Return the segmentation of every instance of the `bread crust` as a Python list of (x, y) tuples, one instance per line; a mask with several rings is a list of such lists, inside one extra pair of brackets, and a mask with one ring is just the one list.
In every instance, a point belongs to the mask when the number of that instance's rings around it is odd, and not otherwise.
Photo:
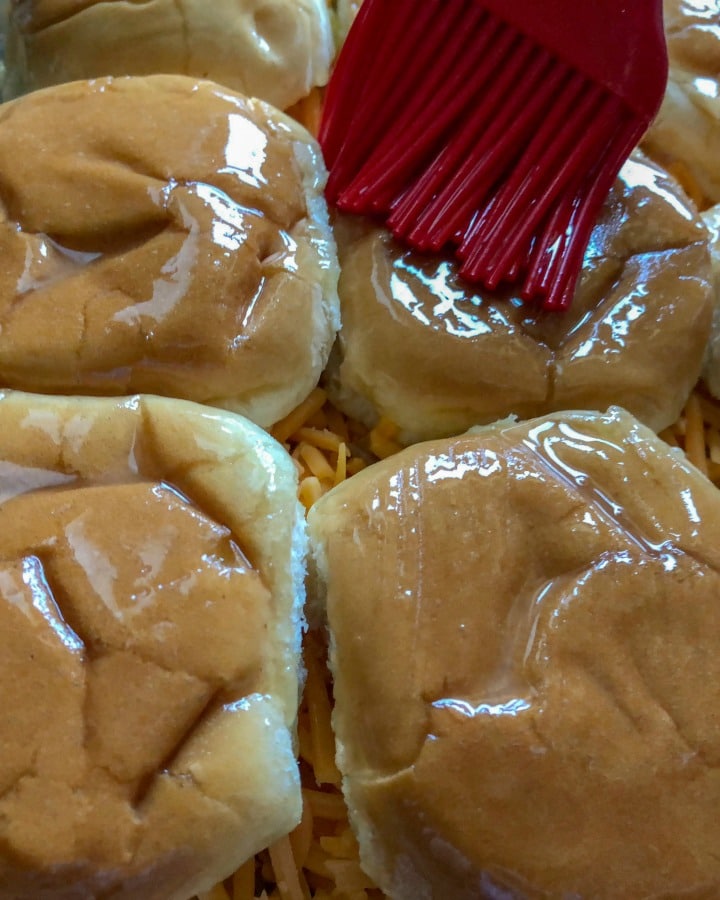
[(165, 74), (181, 74), (216, 81), (244, 94), (260, 98), (284, 110), (308, 94), (315, 85), (325, 85), (334, 51), (328, 10), (325, 0), (156, 0), (142, 3), (104, 2), (97, 0), (12, 0), (10, 10), (7, 55), (8, 76), (4, 89), (5, 99), (62, 82), (107, 76)]
[(296, 498), (297, 478), (291, 459), (268, 435), (245, 419), (185, 402), (154, 397), (121, 399), (55, 398), (8, 392), (0, 394), (0, 586), (2, 717), (0, 728), (0, 894), (1, 900), (70, 900), (101, 897), (134, 900), (182, 900), (211, 887), (300, 821), (301, 798), (293, 735), (297, 709), (304, 549), (303, 515)]
[(540, 900), (715, 896), (720, 888), (717, 763), (720, 758), (720, 723), (715, 715), (719, 683), (720, 500), (711, 482), (625, 412), (614, 410), (606, 414), (564, 412), (523, 423), (503, 422), (455, 438), (416, 445), (363, 471), (319, 500), (308, 515), (312, 552), (326, 594), (339, 766), (364, 868), (393, 900), (507, 898)]

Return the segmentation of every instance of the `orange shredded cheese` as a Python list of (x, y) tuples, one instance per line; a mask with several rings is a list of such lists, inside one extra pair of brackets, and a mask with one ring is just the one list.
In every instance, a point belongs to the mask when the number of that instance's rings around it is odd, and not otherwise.
[(317, 640), (311, 633), (306, 640), (305, 664), (307, 671), (306, 693), (312, 745), (315, 780), (319, 784), (340, 785), (341, 777), (335, 762), (335, 750), (331, 719), (332, 708), (326, 685), (325, 668), (315, 645)]
[(705, 390), (700, 384), (691, 395), (678, 421), (659, 435), (672, 446), (683, 450), (689, 461), (712, 480), (716, 485), (720, 487), (720, 401), (710, 396)]
[(310, 417), (321, 410), (327, 398), (325, 391), (318, 387), (314, 389), (308, 397), (286, 417), (276, 424), (270, 431), (273, 437), (280, 443), (286, 443), (293, 434), (305, 425)]
[(324, 493), (323, 487), (319, 479), (313, 475), (302, 479), (299, 490), (299, 498), (306, 510), (309, 510), (312, 506)]
[(386, 456), (401, 447), (391, 437), (398, 432), (392, 424), (385, 424), (373, 435), (363, 426), (343, 416), (328, 400), (324, 391), (317, 387), (297, 408), (271, 429), (271, 433), (291, 454), (297, 468), (300, 482), (299, 498), (307, 511), (326, 492), (344, 480), (360, 471), (381, 454), (373, 451), (373, 445)]
[(303, 812), (301, 822), (289, 836), (294, 858), (297, 866), (301, 868), (304, 864), (311, 847), (313, 839), (313, 830), (314, 818), (312, 809), (309, 804), (303, 802)]
[(330, 793), (323, 791), (308, 789), (303, 789), (303, 797), (305, 806), (309, 807), (315, 817), (330, 820), (344, 820), (347, 816), (347, 810), (343, 799), (340, 794)]
[(270, 847), (268, 851), (277, 883), (277, 889), (282, 900), (309, 900), (310, 892), (304, 877), (296, 864), (289, 837), (284, 837)]
[(298, 451), (300, 457), (314, 476), (321, 480), (333, 482), (335, 474), (334, 467), (331, 466), (326, 457), (317, 446), (302, 442), (299, 446)]
[(385, 418), (381, 418), (375, 428), (370, 431), (370, 448), (374, 455), (381, 459), (387, 458), (402, 449), (402, 445), (398, 442), (399, 429), (393, 422)]
[(348, 450), (345, 443), (341, 443), (338, 448), (337, 462), (335, 471), (334, 482), (335, 487), (347, 478), (347, 460)]
[(302, 427), (295, 433), (294, 438), (323, 450), (338, 453), (340, 446), (343, 442), (343, 438), (338, 434), (326, 428), (306, 427)]
[(700, 403), (696, 394), (692, 394), (688, 400), (684, 411), (685, 423), (685, 452), (691, 462), (705, 474), (708, 474), (706, 459), (705, 428)]
[(255, 896), (255, 860), (251, 859), (237, 870), (232, 877), (232, 900), (254, 900)]
[(315, 87), (308, 96), (302, 99), (286, 112), (306, 128), (313, 136), (317, 137), (320, 129), (322, 110), (324, 99), (324, 89)]

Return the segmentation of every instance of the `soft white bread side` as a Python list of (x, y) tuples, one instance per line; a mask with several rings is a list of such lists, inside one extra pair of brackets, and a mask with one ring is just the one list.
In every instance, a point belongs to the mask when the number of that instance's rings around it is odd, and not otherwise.
[(334, 49), (326, 0), (182, 0), (155, 0), (151, 3), (105, 2), (98, 0), (11, 0), (7, 54), (8, 76), (5, 87), (5, 99), (62, 82), (113, 75), (183, 74), (212, 80), (285, 109), (307, 95), (314, 86), (326, 84)]
[(309, 512), (311, 553), (324, 586), (335, 700), (334, 723), (344, 790), (366, 871), (393, 900), (578, 897), (600, 899), (720, 896), (720, 778), (720, 719), (714, 713), (720, 703), (720, 494), (706, 478), (626, 412), (617, 409), (605, 415), (570, 411), (522, 423), (502, 422), (459, 437), (416, 445), (363, 471), (326, 494)]
[(230, 875), (241, 863), (298, 824), (302, 800), (292, 739), (298, 703), (305, 539), (294, 465), (283, 449), (250, 421), (185, 402), (154, 397), (121, 399), (53, 398), (11, 392), (0, 395), (0, 676), (3, 696), (0, 742), (0, 900), (73, 900), (78, 897), (112, 896), (118, 900), (185, 900)]
[(339, 325), (336, 252), (323, 195), (326, 173), (319, 147), (304, 128), (277, 110), (213, 84), (179, 76), (157, 76), (76, 82), (39, 91), (0, 107), (0, 247), (4, 262), (0, 275), (0, 386), (43, 393), (96, 395), (161, 394), (227, 408), (267, 427), (291, 411), (316, 385)]
[(657, 117), (643, 141), (643, 146), (651, 156), (678, 173), (681, 180), (687, 180), (704, 199), (714, 203), (720, 201), (720, 74), (720, 0), (704, 0), (700, 3), (689, 0), (664, 0), (663, 7), (670, 65), (669, 79), (665, 98)]
[(386, 231), (369, 222), (339, 219), (336, 229), (341, 266), (340, 290), (342, 326), (326, 377), (332, 399), (344, 410), (372, 427), (381, 415), (397, 424), (406, 443), (451, 434), (514, 414), (526, 418), (559, 409), (605, 409), (614, 404), (624, 406), (654, 430), (661, 430), (675, 421), (701, 370), (714, 305), (706, 231), (694, 207), (671, 176), (637, 153), (624, 165), (592, 234), (571, 309), (565, 314), (544, 313), (509, 292), (493, 294), (467, 286), (457, 275), (455, 264), (443, 258), (411, 252), (395, 243)]

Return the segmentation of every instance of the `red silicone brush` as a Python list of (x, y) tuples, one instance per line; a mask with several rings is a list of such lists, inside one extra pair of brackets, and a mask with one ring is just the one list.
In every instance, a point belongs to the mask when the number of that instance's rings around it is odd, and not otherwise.
[(502, 283), (518, 283), (524, 300), (538, 299), (548, 310), (568, 308), (594, 221), (619, 169), (656, 114), (666, 87), (668, 62), (663, 32), (661, 0), (365, 0), (337, 63), (327, 94), (320, 139), (330, 171), (327, 198), (345, 212), (383, 216), (394, 235), (416, 249), (437, 251), (450, 246), (461, 263), (461, 276), (492, 290)]

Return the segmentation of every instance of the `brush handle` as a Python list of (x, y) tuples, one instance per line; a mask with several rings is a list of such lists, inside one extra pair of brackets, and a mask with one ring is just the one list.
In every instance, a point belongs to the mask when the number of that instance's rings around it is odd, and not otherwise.
[[(472, 0), (476, 4), (517, 29), (596, 83), (601, 84), (621, 98), (637, 113), (649, 122), (659, 107), (662, 97), (657, 85), (667, 79), (668, 61), (664, 35), (661, 0)], [(447, 15), (451, 15), (454, 6), (463, 6), (463, 0), (446, 0)]]

